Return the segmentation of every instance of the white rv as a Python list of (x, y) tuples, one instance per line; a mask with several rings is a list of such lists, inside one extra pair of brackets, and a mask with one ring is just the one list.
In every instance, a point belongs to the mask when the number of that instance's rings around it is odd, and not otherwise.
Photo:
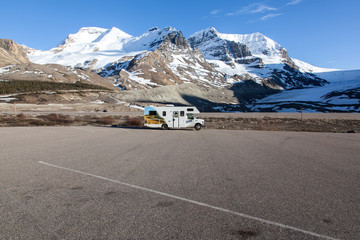
[(171, 128), (190, 128), (194, 127), (196, 130), (200, 130), (202, 126), (205, 127), (205, 121), (202, 119), (198, 119), (194, 114), (200, 113), (196, 107), (192, 106), (181, 106), (167, 105), (163, 107), (153, 106), (145, 107), (144, 112), (144, 125), (148, 127), (155, 128), (161, 128), (165, 130)]

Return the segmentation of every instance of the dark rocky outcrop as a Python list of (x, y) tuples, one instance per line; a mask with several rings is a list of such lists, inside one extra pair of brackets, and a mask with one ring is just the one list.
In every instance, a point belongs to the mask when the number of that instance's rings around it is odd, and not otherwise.
[(173, 32), (165, 36), (164, 37), (163, 41), (165, 42), (169, 42), (173, 44), (179, 48), (182, 49), (186, 49), (190, 46), (189, 45), (187, 41), (184, 37), (182, 33), (183, 32)]
[(190, 37), (188, 40), (192, 48), (197, 48), (201, 46), (205, 41), (214, 43), (208, 47), (206, 51), (209, 55), (209, 57), (223, 61), (230, 65), (233, 59), (241, 61), (246, 57), (252, 56), (252, 55), (249, 49), (246, 45), (236, 42), (222, 39), (217, 36), (217, 31), (214, 29), (210, 29), (204, 32), (201, 38)]
[(283, 68), (283, 70), (278, 69), (274, 69), (271, 75), (272, 80), (277, 84), (285, 89), (297, 89), (306, 87), (311, 86), (323, 86), (328, 83), (326, 80), (320, 78), (314, 74), (310, 73), (304, 73), (300, 72), (297, 68), (293, 68), (291, 65), (285, 64)]

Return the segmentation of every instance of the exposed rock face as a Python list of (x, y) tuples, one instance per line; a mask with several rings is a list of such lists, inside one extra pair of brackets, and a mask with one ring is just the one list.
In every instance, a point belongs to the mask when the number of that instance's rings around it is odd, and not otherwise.
[(252, 56), (250, 51), (248, 47), (245, 45), (232, 41), (230, 41), (226, 40), (227, 46), (228, 46), (227, 49), (229, 49), (229, 54), (230, 54), (236, 59), (240, 58), (244, 58), (248, 56)]
[(133, 60), (131, 60), (127, 69), (125, 69), (129, 72), (141, 72), (135, 76), (145, 79), (149, 79), (151, 82), (161, 86), (179, 84), (183, 83), (177, 75), (173, 73), (173, 71), (168, 67), (166, 57), (165, 58), (160, 50), (154, 51), (144, 55), (146, 56), (140, 57), (136, 56)]
[(2, 67), (15, 64), (24, 63), (28, 63), (30, 62), (26, 54), (26, 53), (22, 47), (12, 40), (8, 39), (0, 39), (0, 67)]
[(183, 32), (173, 32), (169, 34), (165, 36), (164, 35), (163, 42), (169, 42), (174, 45), (180, 49), (188, 49), (189, 45), (187, 41), (184, 37), (182, 33)]
[(287, 64), (283, 67), (283, 70), (279, 69), (274, 69), (271, 75), (271, 77), (275, 83), (284, 88), (289, 88), (289, 87), (294, 89), (303, 88), (309, 86), (323, 86), (327, 83), (329, 83), (327, 81), (318, 77), (314, 74), (310, 73), (303, 73), (298, 70), (298, 69), (291, 66)]
[(217, 59), (223, 61), (227, 63), (233, 60), (241, 59), (247, 57), (252, 56), (252, 55), (249, 49), (246, 45), (236, 42), (228, 40), (223, 39), (218, 36), (217, 32), (213, 27), (207, 31), (202, 32), (202, 36), (194, 36), (189, 38), (188, 40), (190, 44), (193, 48), (201, 48), (202, 53), (206, 53), (206, 57), (209, 59)]

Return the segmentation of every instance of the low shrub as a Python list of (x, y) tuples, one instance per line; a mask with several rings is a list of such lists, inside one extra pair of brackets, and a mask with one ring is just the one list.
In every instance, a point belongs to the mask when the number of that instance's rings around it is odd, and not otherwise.
[(135, 127), (142, 127), (143, 125), (143, 117), (128, 117), (127, 119), (126, 117), (124, 124), (123, 124), (124, 126)]
[(47, 125), (71, 125), (74, 121), (68, 117), (64, 115), (60, 114), (51, 114), (47, 115), (42, 115), (37, 117), (40, 118), (44, 120), (46, 126)]
[(101, 118), (96, 120), (96, 123), (106, 125), (112, 125), (114, 123), (115, 119), (113, 117), (109, 116), (103, 116), (105, 117), (101, 117)]
[(17, 115), (17, 118), (22, 119), (26, 119), (26, 115), (23, 113), (21, 113)]

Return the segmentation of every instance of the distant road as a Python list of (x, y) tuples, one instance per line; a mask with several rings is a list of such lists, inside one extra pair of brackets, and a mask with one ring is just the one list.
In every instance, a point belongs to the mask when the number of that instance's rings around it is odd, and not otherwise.
[(301, 117), (304, 119), (341, 119), (356, 120), (360, 120), (360, 113), (305, 113), (301, 114), (300, 112), (296, 113), (279, 113), (271, 112), (267, 113), (259, 112), (252, 112), (250, 113), (202, 113), (198, 116), (215, 117), (232, 117), (255, 118), (262, 118), (266, 117), (275, 118), (294, 118), (301, 119)]
[[(268, 113), (257, 112), (245, 113), (230, 113), (208, 112), (198, 114), (199, 117), (231, 117), (254, 118), (262, 118), (266, 117), (275, 118), (296, 118), (300, 119), (301, 117), (304, 119), (341, 119), (356, 120), (360, 120), (360, 113), (305, 113), (301, 114), (300, 112), (296, 113), (276, 113), (272, 112)], [(67, 115), (93, 115), (106, 116), (110, 115), (115, 116), (113, 115), (124, 116), (143, 116), (143, 111), (125, 112), (84, 112), (64, 111), (60, 111), (56, 113)], [(35, 115), (44, 114), (50, 114), (54, 112), (48, 112), (26, 111), (21, 111), (25, 114), (37, 114)], [(15, 112), (0, 112), (0, 114), (12, 114)]]
[(360, 239), (359, 191), (360, 187), (360, 134), (272, 132), (217, 130), (163, 130), (96, 127), (10, 127), (0, 129), (0, 239), (355, 239)]

